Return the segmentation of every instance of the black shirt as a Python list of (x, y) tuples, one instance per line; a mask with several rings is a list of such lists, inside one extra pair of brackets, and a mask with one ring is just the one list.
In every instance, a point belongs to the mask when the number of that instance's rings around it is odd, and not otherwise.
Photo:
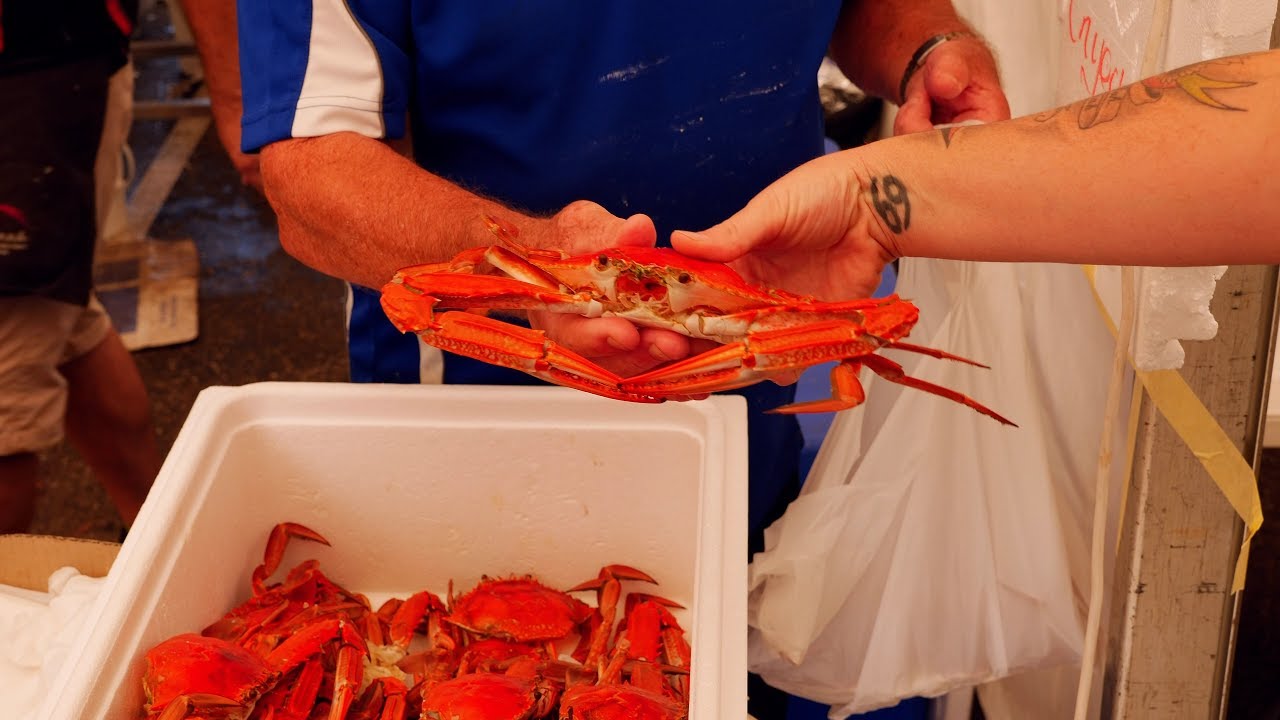
[(127, 57), (128, 39), (137, 19), (138, 0), (0, 0), (0, 75), (21, 72), (96, 56), (108, 57), (122, 65)]

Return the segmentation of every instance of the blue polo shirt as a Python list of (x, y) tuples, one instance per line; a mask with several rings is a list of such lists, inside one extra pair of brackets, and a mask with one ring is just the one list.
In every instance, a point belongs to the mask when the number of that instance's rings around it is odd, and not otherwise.
[[(243, 146), (247, 152), (279, 139), (352, 131), (379, 138), (400, 137), (411, 123), (416, 162), (433, 173), (526, 212), (551, 214), (574, 200), (591, 199), (620, 217), (643, 211), (652, 217), (664, 242), (674, 228), (701, 229), (726, 218), (772, 181), (823, 151), (823, 121), (815, 77), (840, 9), (840, 0), (750, 0), (689, 2), (458, 0), (280, 0), (240, 4), (240, 43), (244, 99)], [(799, 427), (793, 418), (762, 413), (791, 401), (795, 390), (765, 382), (739, 392), (749, 400), (752, 551), (761, 549), (760, 533), (798, 492)], [(420, 382), (426, 351), (413, 335), (403, 336), (386, 321), (373, 290), (353, 287), (349, 340), (352, 379), (357, 381)], [(445, 355), (444, 382), (518, 384), (540, 382), (525, 374)]]

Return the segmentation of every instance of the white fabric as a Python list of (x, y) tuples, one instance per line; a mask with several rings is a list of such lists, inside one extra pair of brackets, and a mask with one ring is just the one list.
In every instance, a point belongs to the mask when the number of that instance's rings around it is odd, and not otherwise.
[(1098, 439), (1112, 340), (1100, 321), (1083, 274), (1076, 266), (986, 264), (914, 259), (904, 261), (898, 290), (921, 307), (921, 318), (910, 340), (989, 363), (992, 370), (889, 351), (913, 375), (966, 393), (1021, 425), (1010, 429), (951, 401), (865, 376), (868, 403), (837, 417), (800, 497), (766, 533), (766, 551), (755, 557), (750, 578), (751, 667), (776, 686), (833, 706), (832, 718), (894, 704), (904, 697), (939, 694), (1022, 671), (1077, 661), (1082, 638), (1088, 571), (1088, 518), (1091, 512)]
[(428, 345), (419, 338), (419, 381), (423, 384), (443, 384), (444, 362), (443, 352), (437, 348)]
[(384, 136), (382, 117), (383, 78), (380, 61), (371, 40), (355, 18), (344, 0), (315, 0), (312, 4), (312, 23), (307, 65), (291, 131), (292, 137), (312, 137), (347, 131), (377, 138)]
[(87, 612), (100, 591), (103, 579), (86, 577), (71, 567), (63, 567), (50, 576), (47, 594), (0, 585), (0, 673), (0, 717), (13, 720), (22, 720), (32, 716), (48, 696), (74, 642), (85, 630)]

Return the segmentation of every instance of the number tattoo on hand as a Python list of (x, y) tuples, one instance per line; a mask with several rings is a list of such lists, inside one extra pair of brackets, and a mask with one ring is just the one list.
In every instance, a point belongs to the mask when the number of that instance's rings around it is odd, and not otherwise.
[[(892, 175), (886, 175), (882, 178), (873, 179), (870, 186), (870, 190), (872, 205), (892, 232), (899, 233), (909, 228), (910, 218), (910, 203), (905, 186), (899, 179)], [(880, 191), (883, 184), (883, 197)]]

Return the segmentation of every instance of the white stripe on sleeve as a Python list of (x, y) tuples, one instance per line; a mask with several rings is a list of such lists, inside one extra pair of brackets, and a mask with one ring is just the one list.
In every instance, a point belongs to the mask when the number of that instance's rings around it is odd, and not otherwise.
[(307, 65), (291, 132), (294, 137), (314, 137), (342, 131), (350, 131), (376, 138), (383, 137), (385, 129), (381, 112), (384, 83), (380, 62), (373, 43), (353, 15), (345, 0), (314, 0), (311, 32)]

